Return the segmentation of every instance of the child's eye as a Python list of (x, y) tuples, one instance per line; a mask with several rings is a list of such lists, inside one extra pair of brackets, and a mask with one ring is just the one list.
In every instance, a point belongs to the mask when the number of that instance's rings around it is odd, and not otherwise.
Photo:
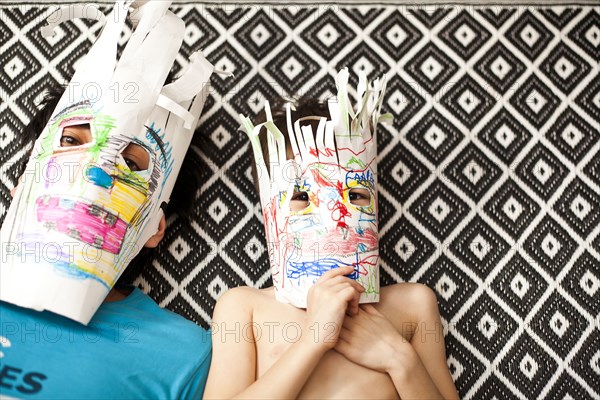
[(294, 192), (293, 197), (292, 195), (292, 200), (297, 201), (308, 201), (309, 199), (307, 192)]
[(128, 158), (124, 157), (125, 162), (128, 168), (132, 171), (140, 171), (140, 169), (138, 165), (132, 160)]
[(89, 124), (78, 125), (68, 126), (63, 129), (62, 134), (60, 140), (60, 147), (71, 147), (80, 146), (84, 144), (89, 143), (92, 141), (91, 133)]
[(299, 211), (305, 209), (309, 204), (309, 196), (307, 192), (294, 192), (291, 199), (290, 206), (290, 210), (293, 211)]
[(60, 146), (63, 147), (67, 147), (78, 146), (82, 144), (79, 140), (72, 136), (63, 133), (60, 140)]
[(366, 206), (370, 205), (371, 201), (371, 195), (368, 189), (361, 188), (353, 188), (355, 189), (350, 189), (349, 194), (349, 199), (351, 204), (358, 206)]
[(145, 148), (138, 144), (134, 143), (129, 143), (129, 145), (123, 150), (121, 154), (126, 164), (130, 171), (134, 172), (147, 170), (149, 167), (149, 163), (150, 159), (148, 153)]

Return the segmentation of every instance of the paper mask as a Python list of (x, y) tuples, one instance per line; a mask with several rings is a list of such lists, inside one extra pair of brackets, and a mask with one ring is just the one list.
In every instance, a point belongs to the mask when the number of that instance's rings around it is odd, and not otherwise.
[[(289, 103), (287, 107), (287, 131), (295, 159), (287, 160), (284, 136), (272, 120), (269, 104), (264, 105), (268, 121), (255, 127), (249, 119), (242, 116), (243, 125), (250, 139), (257, 165), (261, 202), (276, 298), (299, 307), (306, 307), (307, 291), (324, 272), (337, 267), (352, 266), (354, 270), (350, 277), (358, 281), (365, 289), (360, 302), (377, 302), (379, 297), (377, 198), (377, 154), (375, 130), (378, 122), (390, 116), (379, 114), (385, 88), (385, 78), (368, 84), (365, 76), (360, 76), (357, 92), (358, 104), (355, 113), (351, 107), (348, 92), (348, 70), (344, 69), (338, 73), (336, 80), (338, 91), (337, 99), (329, 100), (330, 121), (321, 115), (292, 122)], [(308, 199), (307, 208), (297, 211), (290, 211), (291, 196), (302, 191)], [(264, 127), (267, 135), (268, 161), (264, 159), (258, 135)], [(319, 123), (316, 133), (306, 121), (318, 119)]]
[[(24, 307), (40, 310), (48, 310), (87, 324), (122, 272), (151, 236), (156, 233), (162, 214), (161, 205), (168, 201), (203, 106), (212, 66), (200, 53), (193, 54), (188, 69), (173, 83), (163, 86), (181, 45), (185, 27), (181, 19), (167, 9), (171, 2), (159, 1), (147, 2), (136, 10), (137, 25), (117, 62), (117, 45), (131, 2), (118, 1), (109, 15), (100, 36), (82, 61), (49, 121), (36, 143), (25, 173), (1, 229), (2, 256), (0, 272), (0, 299)], [(73, 137), (72, 132), (83, 128), (87, 135)], [(133, 148), (136, 154), (127, 154)]]

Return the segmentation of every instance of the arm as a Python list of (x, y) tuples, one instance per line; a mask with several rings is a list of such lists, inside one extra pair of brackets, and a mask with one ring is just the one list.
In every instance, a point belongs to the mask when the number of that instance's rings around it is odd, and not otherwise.
[(352, 361), (365, 367), (389, 374), (401, 398), (440, 399), (459, 399), (446, 364), (443, 336), (435, 295), (425, 287), (421, 286), (416, 288), (417, 298), (402, 305), (408, 308), (410, 304), (419, 309), (417, 327), (409, 343), (390, 320), (371, 305), (362, 306), (357, 316), (346, 319), (336, 350)]
[[(217, 398), (296, 398), (315, 367), (326, 352), (336, 344), (337, 336), (331, 342), (314, 341), (311, 335), (303, 335), (300, 340), (292, 344), (273, 366), (257, 381), (256, 374), (256, 348), (254, 341), (231, 334), (227, 335), (225, 329), (230, 332), (241, 329), (252, 322), (253, 306), (248, 301), (247, 287), (228, 291), (218, 302), (213, 317), (213, 358), (204, 397), (208, 399)], [(325, 274), (309, 292), (307, 315), (305, 328), (318, 324), (322, 326), (332, 322), (340, 327), (348, 308), (357, 310), (360, 293), (363, 289), (353, 281), (343, 276), (353, 271), (340, 268)]]
[(419, 323), (415, 332), (411, 339), (410, 343), (427, 372), (445, 399), (459, 399), (457, 391), (447, 366), (443, 328), (438, 308), (437, 299), (435, 293), (429, 288), (419, 284), (415, 296), (420, 305)]

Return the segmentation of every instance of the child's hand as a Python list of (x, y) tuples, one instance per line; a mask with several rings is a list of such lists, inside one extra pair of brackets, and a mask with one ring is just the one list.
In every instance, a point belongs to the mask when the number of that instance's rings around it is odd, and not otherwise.
[(307, 332), (303, 336), (317, 344), (324, 350), (332, 349), (336, 344), (346, 315), (357, 315), (360, 295), (365, 290), (359, 283), (345, 276), (353, 272), (353, 267), (340, 267), (329, 271), (322, 275), (313, 287), (308, 291), (307, 308)]
[(335, 349), (351, 361), (367, 368), (382, 372), (388, 372), (404, 359), (403, 354), (408, 353), (412, 350), (410, 343), (400, 334), (388, 319), (371, 305), (367, 304), (360, 307), (357, 315), (346, 318)]

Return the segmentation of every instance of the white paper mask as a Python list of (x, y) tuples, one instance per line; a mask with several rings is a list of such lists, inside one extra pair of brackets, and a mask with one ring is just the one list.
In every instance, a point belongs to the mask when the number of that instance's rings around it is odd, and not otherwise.
[[(195, 53), (187, 70), (177, 81), (162, 87), (181, 45), (185, 27), (181, 19), (168, 10), (170, 2), (158, 1), (148, 2), (138, 9), (136, 16), (139, 21), (118, 62), (116, 60), (118, 40), (131, 2), (119, 1), (107, 18), (101, 34), (79, 66), (46, 127), (36, 142), (22, 182), (12, 202), (1, 230), (2, 256), (0, 272), (0, 300), (38, 310), (49, 310), (87, 324), (126, 266), (156, 232), (162, 215), (161, 204), (167, 203), (202, 109), (212, 66), (200, 53)], [(72, 129), (85, 124), (89, 125), (89, 139), (78, 146), (66, 146), (72, 139), (64, 139)], [(140, 172), (124, 159), (132, 143), (142, 156)]]
[[(340, 266), (354, 266), (354, 273), (349, 276), (358, 281), (365, 289), (360, 302), (376, 302), (379, 298), (377, 199), (377, 154), (375, 130), (378, 122), (389, 117), (379, 115), (385, 89), (385, 79), (376, 80), (370, 88), (364, 75), (360, 77), (357, 95), (359, 100), (356, 113), (352, 109), (348, 95), (348, 70), (344, 69), (337, 74), (338, 98), (329, 101), (330, 121), (322, 116), (303, 118), (292, 123), (289, 103), (287, 110), (287, 130), (295, 159), (287, 160), (283, 134), (273, 123), (268, 102), (265, 107), (267, 122), (254, 127), (248, 118), (242, 117), (244, 127), (250, 139), (257, 165), (261, 201), (276, 297), (280, 301), (306, 308), (307, 291), (324, 272)], [(310, 203), (302, 211), (290, 211), (290, 203), (294, 192), (306, 192)], [(263, 126), (266, 130), (269, 160), (265, 163), (258, 135)], [(311, 119), (320, 119), (316, 135), (306, 121)]]

